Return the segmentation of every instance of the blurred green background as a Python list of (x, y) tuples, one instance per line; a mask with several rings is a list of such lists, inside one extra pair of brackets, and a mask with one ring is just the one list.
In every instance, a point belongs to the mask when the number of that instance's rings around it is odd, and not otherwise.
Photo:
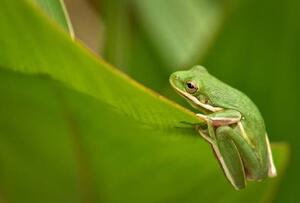
[[(296, 120), (300, 95), (298, 88), (300, 41), (300, 2), (296, 0), (187, 0), (183, 1), (167, 0), (65, 0), (65, 6), (58, 0), (26, 0), (14, 1), (4, 0), (0, 9), (0, 75), (1, 81), (0, 170), (0, 202), (210, 202), (296, 202), (300, 197), (298, 186), (300, 166), (299, 153), (300, 139), (297, 135), (300, 128)], [(180, 125), (180, 121), (198, 122), (191, 113), (161, 97), (162, 95), (193, 111), (168, 85), (168, 76), (176, 70), (188, 68), (195, 64), (204, 65), (212, 74), (250, 96), (264, 116), (271, 142), (284, 142), (290, 146), (289, 153), (285, 147), (275, 147), (275, 156), (280, 173), (279, 178), (261, 183), (250, 183), (249, 188), (242, 192), (235, 192), (226, 181), (206, 142), (200, 140), (192, 129)], [(107, 62), (145, 86), (160, 94), (155, 94), (112, 68)]]
[[(265, 119), (271, 141), (286, 141), (291, 144), (291, 158), (290, 165), (279, 191), (275, 202), (296, 202), (299, 198), (298, 187), (299, 181), (300, 161), (298, 156), (300, 140), (298, 135), (299, 129), (297, 115), (299, 111), (300, 95), (298, 78), (299, 74), (300, 21), (299, 17), (300, 3), (296, 0), (269, 0), (255, 1), (251, 0), (231, 1), (203, 0), (175, 1), (169, 0), (157, 1), (102, 1), (102, 9), (107, 12), (103, 14), (105, 23), (110, 24), (105, 26), (110, 36), (120, 35), (120, 41), (106, 42), (104, 53), (106, 59), (120, 67), (137, 80), (178, 102), (182, 101), (175, 96), (171, 95), (166, 78), (175, 69), (188, 68), (195, 63), (202, 64), (206, 67), (216, 76), (249, 95), (259, 107)], [(127, 53), (119, 58), (113, 55), (117, 51)], [(108, 15), (118, 11), (119, 17), (112, 17)], [(111, 10), (106, 10), (107, 5), (111, 6)], [(136, 71), (136, 69), (146, 69), (146, 71)]]

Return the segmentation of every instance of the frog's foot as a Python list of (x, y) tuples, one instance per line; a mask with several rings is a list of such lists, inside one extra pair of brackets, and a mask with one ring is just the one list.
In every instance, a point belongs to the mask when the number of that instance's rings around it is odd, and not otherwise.
[(207, 115), (201, 114), (196, 114), (197, 117), (206, 122), (208, 122), (210, 119)]
[(180, 121), (180, 124), (188, 126), (192, 126), (193, 127), (199, 125), (196, 123), (192, 123), (185, 121)]
[(207, 130), (204, 130), (199, 128), (197, 129), (200, 135), (208, 142), (212, 145), (216, 144), (214, 140), (208, 135)]

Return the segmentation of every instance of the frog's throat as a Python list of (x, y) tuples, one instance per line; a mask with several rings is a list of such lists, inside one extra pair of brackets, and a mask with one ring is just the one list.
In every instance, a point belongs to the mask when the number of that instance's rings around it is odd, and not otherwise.
[(192, 104), (198, 107), (203, 108), (209, 111), (214, 112), (220, 111), (224, 109), (223, 108), (211, 106), (212, 105), (202, 103), (194, 96), (188, 93), (183, 91), (175, 86), (172, 85), (176, 91), (186, 99), (191, 102), (194, 103)]

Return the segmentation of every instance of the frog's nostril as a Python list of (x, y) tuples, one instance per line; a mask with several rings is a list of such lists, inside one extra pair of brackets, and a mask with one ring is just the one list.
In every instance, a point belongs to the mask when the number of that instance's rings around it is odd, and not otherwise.
[(175, 79), (175, 80), (179, 78), (178, 77), (176, 74), (172, 74), (170, 78)]

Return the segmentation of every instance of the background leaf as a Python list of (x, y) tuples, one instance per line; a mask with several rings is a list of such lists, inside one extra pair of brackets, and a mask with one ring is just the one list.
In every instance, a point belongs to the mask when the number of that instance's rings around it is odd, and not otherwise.
[(151, 1), (143, 0), (136, 0), (134, 3), (136, 8), (136, 12), (141, 25), (146, 31), (154, 46), (158, 49), (159, 55), (163, 57), (164, 62), (173, 70), (183, 66), (194, 64), (196, 60), (199, 56), (203, 55), (221, 22), (223, 18), (222, 11), (222, 5), (221, 1), (215, 0), (193, 0), (185, 1), (163, 0), (155, 0)]
[(180, 67), (194, 64), (200, 56), (203, 56), (215, 37), (218, 29), (222, 25), (225, 13), (225, 8), (222, 1), (215, 0), (190, 0), (186, 1), (164, 0), (152, 0), (154, 1), (140, 0), (125, 1), (117, 0), (105, 0), (100, 2), (101, 14), (103, 18), (105, 28), (104, 39), (104, 48), (102, 52), (105, 59), (127, 73), (135, 79), (149, 87), (160, 92), (171, 92), (166, 79), (170, 73)]
[(69, 18), (68, 13), (65, 7), (64, 2), (63, 0), (27, 0), (34, 3), (40, 7), (48, 15), (54, 20), (64, 29), (68, 32), (69, 32), (72, 38), (74, 38), (74, 33), (72, 25)]

